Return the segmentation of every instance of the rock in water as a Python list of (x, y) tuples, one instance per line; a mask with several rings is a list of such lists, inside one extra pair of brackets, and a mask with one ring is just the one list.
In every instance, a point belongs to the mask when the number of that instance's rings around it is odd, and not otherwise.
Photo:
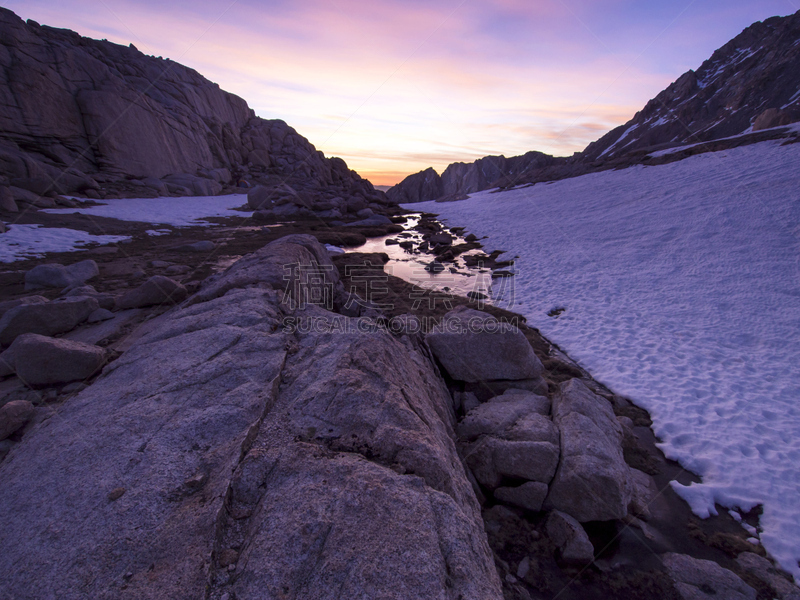
[[(171, 311), (147, 323), (148, 330), (89, 387), (63, 403), (57, 417), (32, 430), (0, 465), (0, 573), (0, 597), (137, 599), (227, 597), (242, 600), (286, 595), (307, 600), (343, 598), (383, 598), (387, 600), (463, 598), (502, 600), (502, 592), (477, 503), (453, 442), (454, 420), (449, 393), (430, 360), (382, 330), (359, 334), (358, 321), (315, 306), (299, 307), (295, 286), (286, 287), (283, 265), (317, 258), (321, 273), (333, 267), (325, 249), (310, 236), (291, 236), (244, 258), (208, 286), (207, 293), (179, 311)], [(318, 326), (290, 331), (284, 317), (314, 319)]]
[(428, 334), (426, 341), (435, 355), (453, 379), (469, 382), (488, 380), (517, 380), (537, 378), (541, 375), (543, 367), (523, 333), (509, 324), (500, 322), (489, 314), (471, 309), (460, 310), (456, 309), (446, 314), (441, 328)]
[(61, 338), (57, 339), (34, 334), (24, 334), (16, 338), (8, 351), (13, 353), (16, 373), (25, 384), (35, 387), (65, 383), (87, 379), (99, 371), (105, 361), (106, 351), (100, 347)]
[(186, 299), (188, 292), (183, 285), (165, 276), (155, 275), (137, 288), (128, 292), (118, 299), (116, 305), (116, 309), (126, 309), (165, 304), (177, 304)]
[(553, 418), (560, 431), (561, 455), (558, 469), (552, 482), (545, 506), (559, 510), (582, 522), (620, 519), (627, 515), (628, 507), (632, 497), (632, 488), (630, 470), (624, 459), (621, 445), (623, 433), (608, 401), (592, 392), (578, 379), (572, 379), (561, 384), (553, 400)]

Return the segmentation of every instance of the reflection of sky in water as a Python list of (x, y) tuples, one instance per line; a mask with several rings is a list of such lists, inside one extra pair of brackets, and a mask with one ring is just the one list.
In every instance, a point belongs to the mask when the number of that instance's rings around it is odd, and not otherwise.
[[(386, 253), (390, 259), (384, 268), (386, 273), (398, 277), (423, 288), (445, 292), (464, 297), (470, 292), (478, 292), (488, 296), (485, 303), (503, 306), (513, 302), (513, 277), (495, 279), (492, 283), (491, 272), (488, 268), (467, 267), (462, 257), (483, 253), (483, 249), (471, 250), (458, 256), (454, 263), (444, 262), (445, 270), (439, 273), (432, 273), (425, 270), (425, 266), (435, 259), (433, 255), (417, 251), (416, 246), (423, 241), (421, 233), (412, 229), (418, 223), (419, 215), (408, 215), (408, 221), (404, 225), (411, 237), (402, 237), (398, 234), (369, 239), (364, 245), (347, 250), (351, 252), (376, 253), (381, 252)], [(408, 240), (415, 242), (415, 249), (410, 251), (404, 249), (397, 245), (386, 245), (386, 239)], [(454, 244), (466, 243), (464, 239), (450, 232), (455, 237)], [(455, 267), (455, 272), (451, 272), (451, 267)]]

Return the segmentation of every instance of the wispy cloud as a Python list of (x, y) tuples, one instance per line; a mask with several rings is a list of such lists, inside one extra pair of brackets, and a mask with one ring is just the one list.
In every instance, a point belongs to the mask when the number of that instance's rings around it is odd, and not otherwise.
[(496, 0), (492, 2), (453, 0), (290, 0), (185, 1), (73, 0), (12, 0), (4, 3), (23, 17), (121, 43), (133, 42), (143, 51), (178, 60), (247, 100), (259, 116), (284, 119), (327, 154), (343, 156), (350, 166), (379, 183), (431, 166), (440, 170), (454, 160), (473, 160), (488, 153), (520, 154), (533, 149), (563, 155), (580, 150), (604, 132), (626, 121), (649, 99), (689, 67), (697, 67), (710, 52), (755, 19), (791, 11), (783, 2), (766, 0), (757, 8), (744, 0), (707, 0), (675, 20), (685, 6), (617, 0), (594, 2), (587, 0)]

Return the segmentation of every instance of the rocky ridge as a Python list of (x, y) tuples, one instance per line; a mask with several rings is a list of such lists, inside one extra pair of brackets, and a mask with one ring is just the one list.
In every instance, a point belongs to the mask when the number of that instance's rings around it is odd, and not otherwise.
[[(0, 330), (6, 335), (0, 416), (0, 481), (0, 541), (4, 546), (0, 594), (16, 597), (158, 597), (256, 598), (264, 594), (289, 598), (374, 597), (399, 598), (604, 598), (639, 598), (647, 590), (662, 598), (690, 598), (696, 590), (735, 591), (745, 598), (791, 597), (794, 589), (766, 560), (742, 549), (761, 551), (734, 535), (721, 538), (739, 562), (708, 546), (682, 542), (671, 533), (682, 526), (666, 506), (668, 476), (636, 440), (646, 415), (595, 382), (531, 329), (501, 326), (510, 313), (476, 311), (462, 298), (431, 331), (412, 326), (426, 316), (403, 313), (403, 304), (386, 313), (361, 299), (352, 306), (353, 284), (347, 264), (369, 264), (368, 255), (340, 255), (336, 263), (312, 236), (284, 236), (206, 280), (185, 300), (186, 288), (157, 275), (126, 294), (97, 293), (107, 269), (65, 269), (90, 275), (86, 280), (62, 280), (63, 269), (34, 272), (39, 294), (67, 285), (60, 300), (26, 295), (0, 305)], [(59, 333), (36, 334), (39, 311), (56, 310), (71, 297), (82, 309)], [(660, 559), (630, 567), (631, 549), (605, 556), (608, 537), (643, 538)], [(111, 308), (114, 321), (136, 324), (95, 345), (108, 331), (104, 321), (87, 325), (86, 311), (102, 304)], [(121, 305), (120, 297), (148, 297), (134, 309)], [(68, 383), (81, 368), (82, 380)]]
[[(263, 184), (273, 188), (283, 184), (314, 198), (358, 198), (358, 204), (386, 205), (386, 197), (337, 158), (327, 158), (284, 121), (259, 119), (242, 99), (223, 90), (193, 70), (168, 59), (144, 55), (135, 48), (86, 38), (72, 31), (24, 22), (4, 7), (0, 11), (0, 209), (12, 213), (22, 208), (54, 207), (59, 194), (78, 194), (89, 198), (212, 195), (235, 190), (237, 185)], [(69, 205), (64, 198), (57, 203)]]
[[(488, 156), (469, 164), (453, 162), (440, 176), (432, 169), (411, 175), (388, 191), (387, 195), (398, 203), (411, 203), (432, 200), (445, 201), (459, 199), (460, 195), (497, 187), (504, 188), (522, 184), (556, 180), (611, 168), (621, 168), (636, 164), (659, 164), (700, 152), (720, 150), (737, 145), (778, 138), (798, 139), (795, 133), (775, 129), (800, 120), (800, 11), (786, 17), (775, 17), (754, 24), (720, 48), (695, 71), (688, 71), (650, 101), (626, 123), (616, 128), (571, 157), (556, 157), (534, 152), (511, 158)], [(678, 152), (660, 156), (650, 156), (652, 152), (692, 144), (697, 145)]]

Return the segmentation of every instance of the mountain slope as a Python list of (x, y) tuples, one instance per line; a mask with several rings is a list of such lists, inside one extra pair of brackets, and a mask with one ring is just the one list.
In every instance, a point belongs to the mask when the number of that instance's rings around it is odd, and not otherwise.
[(689, 70), (653, 99), (629, 121), (588, 146), (581, 155), (583, 162), (620, 156), (631, 151), (669, 143), (675, 144), (708, 141), (800, 120), (800, 11), (788, 17), (775, 17), (752, 25), (719, 49), (696, 71)]
[(0, 8), (0, 173), (10, 184), (42, 194), (50, 188), (64, 194), (98, 187), (98, 183), (186, 174), (185, 181), (197, 176), (224, 184), (242, 177), (256, 181), (274, 176), (312, 187), (334, 186), (347, 194), (358, 194), (374, 199), (383, 196), (338, 159), (327, 159), (284, 121), (258, 119), (243, 99), (222, 90), (193, 70), (172, 61), (144, 55), (135, 48), (86, 38), (72, 31), (42, 26), (32, 21), (24, 22), (9, 10)]
[[(787, 17), (775, 17), (754, 24), (716, 51), (696, 72), (690, 70), (661, 92), (630, 120), (588, 145), (584, 151), (566, 159), (530, 152), (522, 156), (510, 158), (489, 156), (469, 164), (453, 163), (443, 172), (439, 188), (434, 183), (419, 187), (420, 173), (410, 176), (386, 193), (397, 202), (415, 202), (434, 199), (459, 193), (471, 193), (495, 187), (512, 187), (519, 184), (562, 179), (610, 168), (617, 168), (648, 161), (649, 151), (691, 143), (706, 142), (783, 125), (800, 120), (800, 11)], [(763, 141), (769, 135), (759, 134), (736, 142), (736, 144)], [(435, 182), (435, 170), (424, 170), (426, 180)], [(660, 158), (661, 162), (683, 158), (678, 154)], [(711, 148), (698, 147), (690, 152), (697, 153)], [(712, 149), (721, 149), (724, 145), (716, 144)]]

